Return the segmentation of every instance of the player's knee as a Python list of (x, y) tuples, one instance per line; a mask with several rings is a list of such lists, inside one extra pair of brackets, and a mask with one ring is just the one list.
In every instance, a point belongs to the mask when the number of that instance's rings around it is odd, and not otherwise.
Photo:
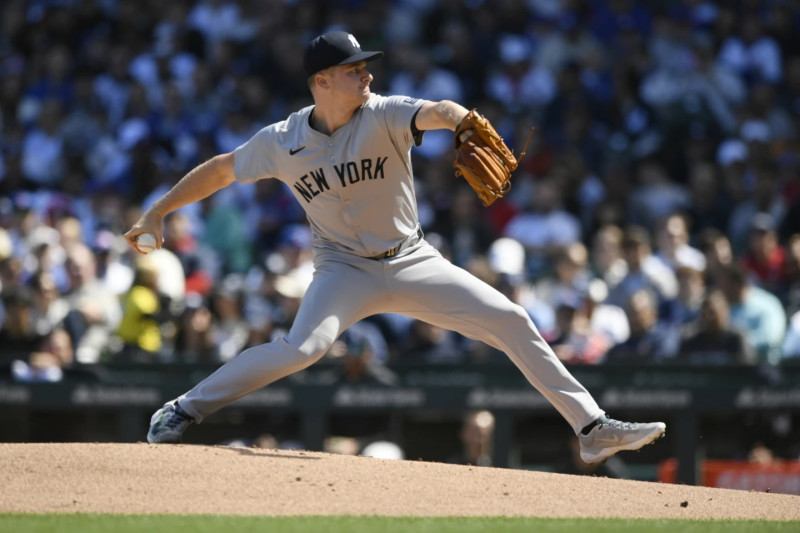
[(506, 334), (510, 331), (517, 331), (522, 328), (527, 328), (532, 323), (526, 310), (521, 306), (511, 302), (496, 308), (491, 313), (487, 313), (483, 318), (483, 326), (488, 332), (498, 334), (504, 332), (501, 336)]
[(526, 327), (531, 321), (528, 312), (521, 306), (517, 304), (513, 304), (505, 310), (503, 320), (518, 327)]
[(327, 353), (333, 341), (319, 336), (311, 336), (296, 345), (290, 343), (294, 351), (294, 357), (300, 365), (307, 366), (315, 362)]

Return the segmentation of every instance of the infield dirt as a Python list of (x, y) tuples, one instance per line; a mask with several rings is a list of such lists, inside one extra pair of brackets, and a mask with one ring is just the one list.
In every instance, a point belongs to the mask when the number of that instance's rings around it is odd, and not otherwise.
[(312, 452), (203, 446), (93, 443), (63, 443), (55, 444), (0, 444), (0, 512), (162, 513), (179, 514), (288, 515), (483, 516), (591, 517), (800, 520), (800, 496), (763, 493), (493, 468), (474, 467), (410, 461), (395, 461)]

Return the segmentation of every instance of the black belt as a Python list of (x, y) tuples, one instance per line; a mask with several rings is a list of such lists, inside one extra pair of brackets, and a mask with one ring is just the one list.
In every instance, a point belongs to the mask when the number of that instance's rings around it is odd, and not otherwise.
[(393, 257), (402, 251), (415, 244), (423, 237), (423, 232), (420, 227), (416, 233), (410, 235), (400, 243), (394, 247), (391, 248), (382, 253), (369, 257), (371, 259), (380, 260)]

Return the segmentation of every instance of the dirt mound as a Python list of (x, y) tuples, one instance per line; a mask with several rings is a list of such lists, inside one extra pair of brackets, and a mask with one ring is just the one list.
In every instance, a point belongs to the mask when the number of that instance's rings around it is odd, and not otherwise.
[(67, 443), (63, 444), (0, 444), (0, 487), (0, 512), (73, 512), (280, 515), (496, 516), (760, 519), (800, 520), (800, 497), (783, 495), (503, 469), (471, 467), (424, 462), (384, 460), (310, 452), (181, 445)]

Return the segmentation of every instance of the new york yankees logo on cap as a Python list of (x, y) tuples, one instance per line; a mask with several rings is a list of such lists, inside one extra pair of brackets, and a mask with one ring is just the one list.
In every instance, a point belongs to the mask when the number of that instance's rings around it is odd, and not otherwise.
[(342, 31), (325, 33), (316, 38), (307, 46), (304, 56), (304, 69), (308, 77), (331, 66), (351, 64), (360, 61), (374, 61), (384, 56), (382, 51), (362, 51), (359, 43), (352, 34)]

